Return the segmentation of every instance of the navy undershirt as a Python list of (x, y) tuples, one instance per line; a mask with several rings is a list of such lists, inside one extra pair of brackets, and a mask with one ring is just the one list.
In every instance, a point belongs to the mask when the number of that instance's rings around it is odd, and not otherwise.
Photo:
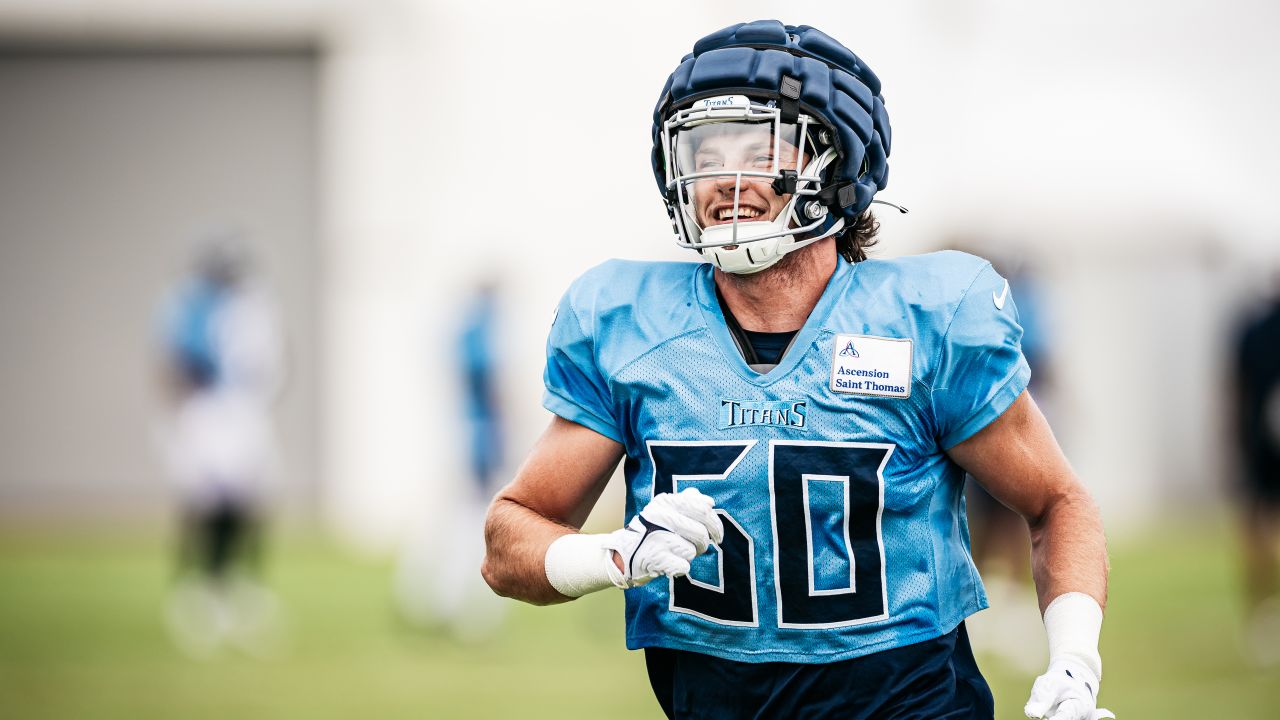
[(762, 363), (775, 365), (779, 363), (785, 350), (798, 331), (776, 332), (759, 332), (742, 329), (744, 334)]
[(774, 332), (764, 332), (750, 331), (742, 328), (733, 315), (718, 286), (716, 286), (716, 296), (727, 325), (744, 354), (744, 359), (750, 364), (778, 365), (785, 351), (798, 331)]

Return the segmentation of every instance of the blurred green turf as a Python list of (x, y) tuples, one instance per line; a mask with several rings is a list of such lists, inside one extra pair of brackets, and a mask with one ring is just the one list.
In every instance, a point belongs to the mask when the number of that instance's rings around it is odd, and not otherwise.
[[(0, 530), (0, 718), (49, 720), (256, 719), (540, 718), (565, 717), (650, 718), (661, 716), (645, 680), (642, 656), (623, 649), (620, 593), (602, 593), (565, 606), (537, 608), (514, 604), (498, 638), (469, 647), (441, 635), (406, 630), (391, 611), (389, 567), (356, 560), (325, 542), (293, 534), (273, 548), (270, 577), (288, 612), (291, 638), (287, 652), (270, 661), (231, 656), (205, 661), (186, 660), (169, 643), (160, 620), (170, 564), (163, 533)], [(1145, 718), (1280, 718), (1280, 673), (1251, 670), (1239, 654), (1238, 564), (1231, 535), (1210, 522), (1113, 548), (1112, 594), (1103, 642), (1107, 670), (1102, 699), (1125, 720)], [(983, 658), (1003, 718), (1017, 718), (1031, 678), (1009, 670), (994, 659)]]

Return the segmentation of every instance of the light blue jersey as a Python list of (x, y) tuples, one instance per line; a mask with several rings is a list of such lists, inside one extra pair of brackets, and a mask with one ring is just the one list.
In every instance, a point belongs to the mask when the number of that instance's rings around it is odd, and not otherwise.
[(1020, 350), (1021, 327), (1006, 282), (983, 260), (956, 251), (900, 259), (839, 263), (823, 295), (777, 367), (763, 375), (750, 370), (736, 346), (717, 302), (710, 264), (610, 261), (587, 272), (565, 293), (549, 336), (544, 405), (552, 412), (624, 444), (628, 519), (655, 494), (695, 487), (715, 500), (727, 532), (721, 546), (696, 559), (689, 577), (656, 580), (626, 592), (627, 647), (668, 647), (745, 661), (833, 662), (943, 635), (986, 604), (985, 592), (972, 561), (962, 495), (964, 472), (943, 453), (996, 419), (1024, 390), (1031, 374)]

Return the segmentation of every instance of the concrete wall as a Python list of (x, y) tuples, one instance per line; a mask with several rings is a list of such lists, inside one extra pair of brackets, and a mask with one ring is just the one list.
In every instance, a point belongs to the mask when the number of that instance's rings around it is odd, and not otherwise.
[(317, 416), (316, 371), (318, 258), (316, 236), (316, 61), (309, 51), (236, 52), (48, 46), (0, 52), (0, 275), (0, 514), (152, 513), (166, 504), (168, 491), (157, 457), (161, 401), (158, 338), (162, 302), (186, 271), (202, 236), (219, 226), (239, 226), (282, 310), (289, 346), (290, 383), (279, 414), (287, 463), (282, 480), (290, 506), (314, 496)]

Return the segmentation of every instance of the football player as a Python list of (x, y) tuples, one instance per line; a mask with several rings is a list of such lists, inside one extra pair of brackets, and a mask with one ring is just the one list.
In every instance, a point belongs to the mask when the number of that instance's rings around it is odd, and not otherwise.
[(163, 337), (166, 387), (174, 401), (163, 448), (183, 512), (179, 543), (179, 577), (166, 612), (169, 627), (181, 650), (202, 658), (229, 646), (255, 654), (270, 652), (278, 639), (278, 601), (261, 580), (261, 549), (272, 493), (272, 475), (278, 459), (272, 412), (285, 379), (283, 339), (275, 303), (254, 270), (242, 230), (219, 228), (209, 234), (192, 273), (168, 304)]
[(1234, 367), (1234, 411), (1243, 472), (1239, 489), (1239, 500), (1242, 510), (1246, 608), (1248, 615), (1245, 643), (1253, 661), (1261, 667), (1280, 665), (1280, 557), (1276, 549), (1280, 534), (1280, 273), (1279, 269), (1273, 278), (1271, 292), (1264, 305), (1248, 316), (1237, 342)]
[[(1008, 283), (980, 258), (953, 252), (883, 261), (865, 258), (878, 226), (867, 209), (887, 182), (890, 129), (878, 78), (855, 54), (819, 30), (770, 20), (734, 25), (699, 40), (666, 82), (654, 113), (652, 167), (680, 245), (696, 250), (703, 263), (608, 262), (583, 274), (565, 294), (549, 334), (544, 404), (555, 416), (512, 483), (498, 493), (487, 518), (484, 576), (497, 593), (535, 603), (557, 603), (610, 587), (625, 588), (627, 647), (644, 649), (651, 684), (668, 718), (905, 717), (992, 718), (993, 697), (974, 660), (962, 621), (988, 602), (969, 553), (962, 489), (965, 470), (1028, 521), (1033, 541), (1032, 563), (1050, 646), (1048, 670), (1035, 681), (1025, 710), (1028, 717), (1075, 720), (1112, 716), (1095, 708), (1102, 668), (1097, 646), (1108, 577), (1104, 538), (1096, 506), (1073, 473), (1026, 389), (1030, 373), (1020, 348), (1020, 328)], [(626, 470), (626, 526), (598, 536), (578, 532), (619, 460)]]

